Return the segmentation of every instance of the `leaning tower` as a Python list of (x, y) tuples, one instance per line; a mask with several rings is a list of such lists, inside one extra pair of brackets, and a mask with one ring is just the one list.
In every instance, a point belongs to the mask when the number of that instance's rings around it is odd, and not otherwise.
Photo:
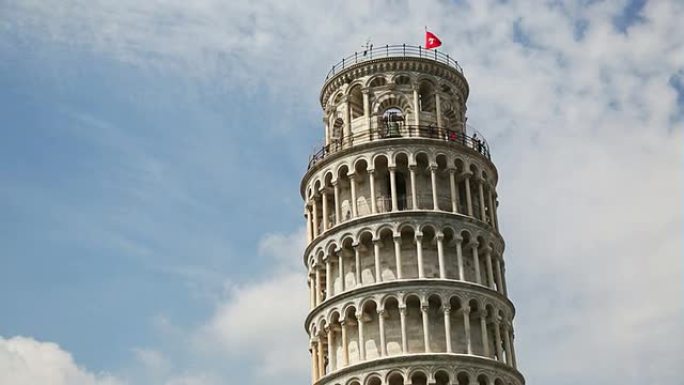
[(311, 159), (301, 185), (307, 224), (307, 245), (304, 255), (310, 291), (310, 311), (304, 324), (310, 337), (312, 384), (329, 385), (466, 385), (524, 385), (524, 379), (516, 367), (513, 327), (514, 306), (507, 296), (503, 240), (498, 229), (496, 184), (499, 178), (486, 141), (466, 123), (466, 100), (470, 89), (460, 66), (449, 55), (412, 46), (387, 46), (352, 55), (332, 67), (321, 90), (320, 101), (324, 112), (325, 144)]

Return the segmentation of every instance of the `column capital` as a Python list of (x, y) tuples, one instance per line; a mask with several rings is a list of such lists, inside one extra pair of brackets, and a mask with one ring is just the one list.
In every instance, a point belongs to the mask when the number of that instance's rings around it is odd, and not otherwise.
[(439, 241), (442, 241), (444, 238), (444, 233), (440, 231), (439, 230), (436, 234), (435, 239)]
[(451, 312), (451, 306), (449, 305), (443, 305), (442, 308), (443, 313), (448, 314)]
[(407, 309), (406, 305), (399, 305), (398, 308), (400, 313), (405, 315), (407, 310)]
[(470, 306), (465, 306), (460, 310), (465, 314), (470, 314), (471, 310)]
[(418, 241), (422, 241), (423, 235), (423, 233), (419, 231), (416, 231), (415, 234), (415, 240)]
[(429, 309), (429, 304), (421, 304), (420, 308), (423, 313), (426, 313)]
[(400, 233), (397, 233), (393, 234), (393, 240), (396, 242), (400, 242), (401, 240), (401, 235)]
[(467, 247), (474, 249), (477, 249), (479, 246), (479, 242), (475, 241), (470, 241), (467, 245)]
[(386, 313), (386, 310), (383, 308), (379, 308), (378, 310), (377, 308), (377, 313), (379, 317), (385, 317)]

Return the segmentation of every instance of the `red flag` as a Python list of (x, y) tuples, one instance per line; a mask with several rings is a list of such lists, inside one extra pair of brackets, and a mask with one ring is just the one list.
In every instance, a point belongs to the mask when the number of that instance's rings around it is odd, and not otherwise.
[(425, 48), (428, 49), (436, 48), (440, 46), (442, 44), (439, 38), (431, 32), (430, 32), (426, 30), (425, 40), (426, 40), (425, 44)]

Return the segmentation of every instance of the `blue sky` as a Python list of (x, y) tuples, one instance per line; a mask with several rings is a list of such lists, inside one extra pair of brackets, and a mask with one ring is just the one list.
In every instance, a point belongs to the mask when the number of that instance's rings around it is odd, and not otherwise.
[[(360, 47), (370, 35), (376, 45), (396, 43), (421, 44), (423, 25), (430, 25), (451, 55), (458, 58), (470, 83), (469, 120), (487, 137), (500, 172), (501, 226), (507, 242), (508, 280), (517, 307), (516, 336), (520, 367), (530, 383), (575, 383), (590, 374), (606, 384), (675, 383), (682, 353), (681, 164), (684, 58), (683, 5), (675, 1), (484, 2), (392, 1), (313, 3), (259, 1), (242, 4), (208, 0), (188, 3), (178, 0), (153, 3), (69, 0), (58, 3), (30, 0), (0, 2), (0, 243), (0, 383), (30, 384), (47, 375), (49, 384), (156, 384), (165, 385), (260, 384), (287, 377), (286, 385), (307, 382), (308, 358), (302, 325), (305, 308), (305, 277), (300, 255), (303, 222), (299, 183), (311, 151), (323, 139), (318, 92), (329, 66)], [(45, 367), (46, 356), (56, 360), (61, 379)], [(654, 353), (662, 358), (646, 366)]]

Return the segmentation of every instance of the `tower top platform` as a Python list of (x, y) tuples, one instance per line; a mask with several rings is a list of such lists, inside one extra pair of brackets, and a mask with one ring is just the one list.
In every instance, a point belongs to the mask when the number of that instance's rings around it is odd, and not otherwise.
[(325, 80), (326, 82), (346, 69), (356, 64), (383, 58), (417, 58), (430, 60), (445, 64), (453, 68), (463, 76), (463, 71), (459, 63), (448, 54), (441, 52), (436, 49), (427, 49), (421, 46), (415, 46), (404, 44), (399, 45), (388, 45), (376, 47), (370, 47), (369, 49), (349, 55), (333, 66), (326, 76)]

